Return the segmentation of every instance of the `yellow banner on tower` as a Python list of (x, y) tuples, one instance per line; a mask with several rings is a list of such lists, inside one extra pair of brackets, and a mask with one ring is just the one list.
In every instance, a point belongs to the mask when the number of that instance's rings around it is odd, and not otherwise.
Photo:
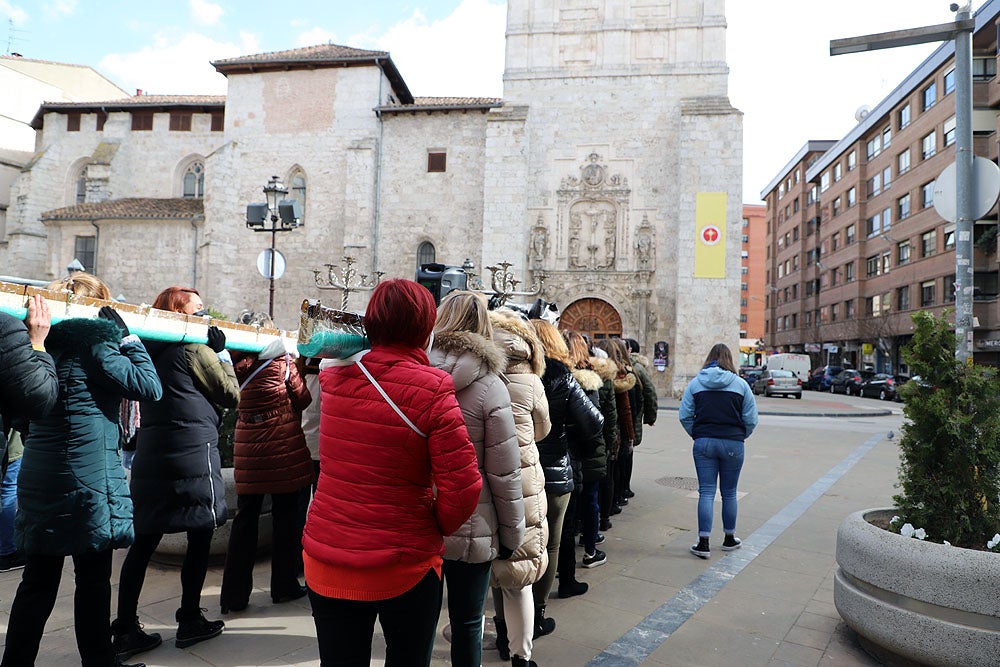
[(725, 278), (726, 242), (726, 216), (727, 194), (723, 192), (699, 192), (696, 196), (696, 228), (694, 274), (694, 278)]

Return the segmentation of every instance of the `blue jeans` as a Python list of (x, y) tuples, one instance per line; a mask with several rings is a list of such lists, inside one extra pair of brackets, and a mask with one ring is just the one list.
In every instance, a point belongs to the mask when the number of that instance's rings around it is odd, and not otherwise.
[(584, 481), (578, 512), (582, 522), (582, 533), (584, 541), (584, 546), (586, 554), (595, 554), (600, 516), (599, 503), (599, 488), (602, 480)]
[(722, 502), (722, 516), (724, 532), (728, 534), (735, 534), (737, 513), (737, 485), (744, 458), (744, 442), (711, 438), (696, 438), (693, 445), (693, 456), (699, 483), (698, 521), (699, 537), (710, 537), (712, 528), (714, 503), (717, 481), (721, 492)]
[(21, 458), (9, 463), (0, 486), (0, 556), (10, 555), (16, 551), (14, 543), (14, 523), (17, 507), (17, 480), (21, 462)]
[(480, 667), (482, 659), (483, 610), (489, 587), (491, 560), (484, 563), (469, 563), (445, 559), (443, 563), (443, 572), (447, 590), (448, 612), (451, 626), (452, 638), (450, 652), (452, 667)]

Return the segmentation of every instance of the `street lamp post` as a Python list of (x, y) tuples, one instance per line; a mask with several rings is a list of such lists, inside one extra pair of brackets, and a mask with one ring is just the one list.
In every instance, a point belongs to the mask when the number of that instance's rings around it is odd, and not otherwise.
[(830, 43), (830, 55), (838, 55), (940, 41), (953, 40), (955, 45), (956, 85), (955, 95), (956, 115), (956, 186), (954, 195), (956, 212), (956, 288), (955, 293), (956, 323), (956, 359), (964, 363), (971, 362), (973, 335), (973, 248), (974, 202), (972, 120), (971, 42), (976, 20), (970, 16), (970, 3), (963, 6), (953, 3), (950, 8), (956, 13), (955, 22), (917, 28), (835, 40)]
[[(284, 261), (276, 249), (276, 236), (278, 232), (286, 232), (301, 226), (301, 206), (299, 200), (282, 198), (289, 193), (277, 176), (273, 176), (263, 188), (267, 200), (263, 203), (252, 203), (247, 206), (246, 224), (248, 228), (255, 232), (271, 233), (271, 245), (269, 250), (263, 251), (261, 257), (264, 261), (259, 261), (259, 267), (266, 266), (266, 274), (261, 267), (261, 273), (269, 279), (269, 299), (268, 314), (273, 322), (275, 281), (284, 271)], [(265, 222), (270, 222), (270, 226), (265, 226)]]

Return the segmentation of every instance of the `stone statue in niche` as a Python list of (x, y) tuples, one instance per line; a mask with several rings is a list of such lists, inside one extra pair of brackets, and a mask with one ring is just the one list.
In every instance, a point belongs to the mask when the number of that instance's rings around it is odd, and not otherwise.
[(655, 249), (652, 228), (648, 221), (648, 217), (644, 215), (642, 223), (638, 229), (636, 235), (635, 247), (637, 264), (639, 269), (644, 270), (650, 270), (652, 267), (652, 260)]
[(530, 256), (532, 261), (533, 267), (537, 269), (541, 268), (544, 261), (548, 254), (548, 230), (544, 225), (541, 216), (540, 216), (536, 225), (532, 230), (532, 234), (530, 248)]

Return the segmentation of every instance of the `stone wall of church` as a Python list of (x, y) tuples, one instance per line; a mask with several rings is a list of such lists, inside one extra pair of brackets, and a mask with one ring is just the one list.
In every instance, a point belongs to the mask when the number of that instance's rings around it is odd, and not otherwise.
[[(271, 234), (251, 232), (245, 225), (246, 204), (265, 201), (262, 189), (272, 175), (278, 175), (287, 186), (296, 170), (306, 178), (306, 203), (302, 228), (276, 234), (276, 247), (286, 257), (287, 272), (275, 282), (275, 322), (283, 328), (296, 329), (302, 298), (320, 298), (325, 303), (340, 303), (340, 292), (315, 289), (313, 269), (326, 273), (325, 263), (341, 265), (345, 251), (355, 257), (359, 271), (371, 272), (379, 129), (373, 108), (390, 93), (389, 85), (375, 66), (231, 75), (228, 87), (225, 137), (227, 144), (208, 159), (208, 172), (221, 174), (213, 180), (206, 197), (205, 260), (208, 264), (199, 281), (207, 300), (229, 316), (245, 309), (267, 311), (269, 281), (257, 272), (257, 256), (271, 244)], [(359, 308), (360, 297), (354, 296), (349, 307)]]
[[(114, 298), (122, 294), (126, 301), (134, 304), (151, 303), (162, 289), (174, 285), (193, 285), (199, 270), (196, 250), (202, 239), (200, 222), (193, 224), (189, 221), (163, 220), (100, 221), (99, 243), (100, 253), (95, 271), (108, 285)], [(73, 254), (75, 236), (94, 236), (96, 231), (88, 222), (48, 222), (47, 226), (50, 263), (65, 266), (69, 263), (64, 258)]]
[[(541, 267), (551, 274), (545, 295), (565, 308), (578, 298), (597, 297), (611, 304), (621, 315), (624, 335), (637, 338), (648, 353), (657, 339), (670, 343), (671, 366), (654, 376), (662, 393), (678, 393), (700, 366), (705, 339), (736, 341), (739, 285), (739, 243), (728, 246), (727, 278), (719, 284), (691, 280), (691, 265), (681, 259), (693, 253), (693, 241), (683, 239), (684, 229), (693, 228), (696, 192), (729, 192), (729, 224), (738, 241), (741, 182), (741, 122), (739, 112), (728, 107), (724, 8), (721, 0), (642, 1), (584, 0), (570, 4), (548, 0), (510, 0), (504, 97), (506, 105), (526, 107), (523, 138), (517, 140), (525, 158), (526, 210), (515, 225), (502, 212), (518, 203), (492, 201), (488, 186), (483, 238), (501, 237), (519, 229), (522, 262), (529, 261), (528, 234), (540, 227), (548, 238)], [(711, 121), (689, 121), (682, 112), (682, 99), (713, 99)], [(640, 225), (648, 220), (648, 235), (640, 252)], [(650, 254), (644, 270), (638, 254)]]
[[(379, 267), (387, 276), (414, 279), (417, 247), (423, 242), (431, 242), (435, 247), (437, 263), (460, 265), (469, 257), (477, 264), (482, 244), (483, 192), (487, 115), (483, 110), (386, 114), (383, 147), (379, 240)], [(446, 171), (428, 172), (428, 156), (430, 152), (446, 153)]]
[[(222, 141), (221, 133), (210, 131), (210, 114), (194, 114), (191, 132), (169, 132), (169, 113), (156, 113), (153, 131), (135, 132), (131, 131), (131, 115), (126, 112), (110, 113), (102, 132), (96, 131), (96, 114), (83, 114), (79, 131), (67, 132), (66, 115), (54, 113), (45, 114), (43, 128), (39, 133), (39, 151), (12, 190), (12, 204), (8, 214), (7, 230), (9, 243), (6, 256), (0, 255), (0, 260), (11, 274), (38, 279), (52, 279), (61, 275), (72, 257), (61, 258), (49, 247), (45, 228), (40, 221), (42, 212), (76, 204), (76, 181), (81, 169), (87, 169), (87, 201), (101, 201), (112, 198), (139, 197), (176, 197), (181, 195), (182, 166), (213, 151)], [(206, 173), (206, 183), (213, 175)]]

